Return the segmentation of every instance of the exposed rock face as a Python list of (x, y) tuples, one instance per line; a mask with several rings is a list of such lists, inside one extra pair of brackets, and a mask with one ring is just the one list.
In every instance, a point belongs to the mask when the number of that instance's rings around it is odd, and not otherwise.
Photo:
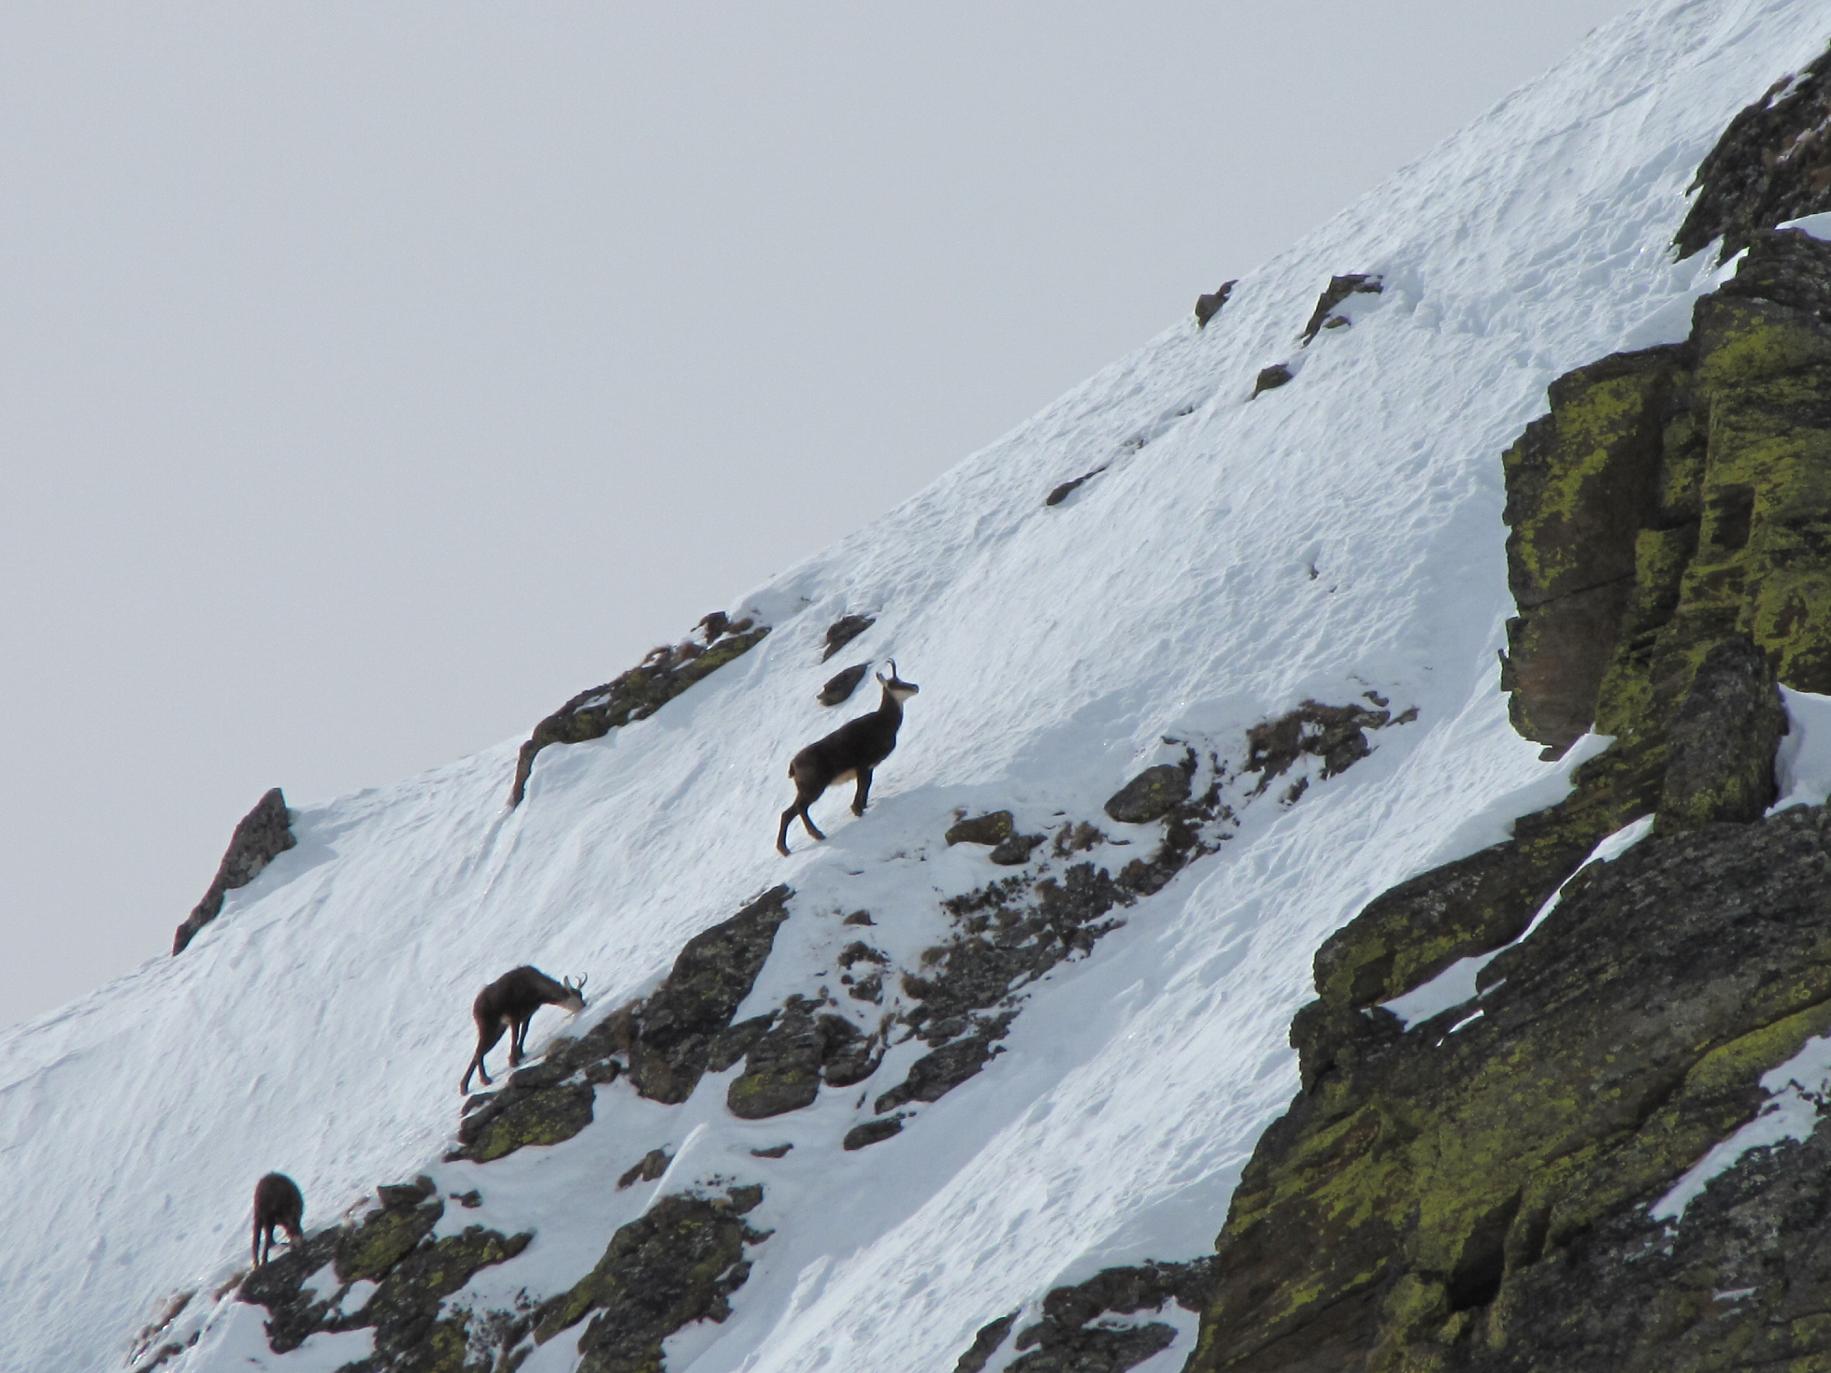
[[(436, 1241), (430, 1235), (444, 1208), (428, 1178), (382, 1190), (383, 1207), (349, 1224), (316, 1233), (243, 1279), (238, 1294), (241, 1301), (266, 1307), (268, 1342), (277, 1353), (295, 1349), (314, 1333), (372, 1328), (375, 1354), (352, 1367), (364, 1373), (416, 1373), (420, 1370), (465, 1369), (474, 1334), (472, 1313), (457, 1313), (441, 1318), (443, 1299), (462, 1288), (478, 1270), (513, 1258), (529, 1244), (532, 1235), (505, 1236), (478, 1226)], [(344, 1306), (357, 1282), (374, 1282), (376, 1289), (351, 1312)], [(329, 1264), (335, 1279), (330, 1291), (321, 1293), (307, 1282)]]
[(1585, 732), (1596, 716), (1597, 697), (1627, 607), (1634, 592), (1642, 526), (1662, 525), (1661, 546), (1680, 553), (1684, 539), (1672, 539), (1673, 521), (1657, 509), (1662, 441), (1683, 350), (1665, 347), (1610, 357), (1560, 377), (1550, 388), (1551, 413), (1533, 422), (1502, 459), (1507, 482), (1508, 559), (1510, 583), (1520, 614), (1509, 623), (1503, 687), (1512, 691), (1512, 719), (1519, 732), (1560, 752)]
[(742, 1119), (762, 1119), (812, 1104), (823, 1081), (835, 1086), (852, 1085), (875, 1069), (874, 1045), (843, 1016), (817, 1013), (817, 1004), (800, 997), (791, 997), (772, 1025), (745, 1054), (745, 1071), (731, 1082), (727, 1096), (728, 1108)]
[(578, 1342), (580, 1373), (655, 1373), (664, 1368), (663, 1340), (700, 1319), (721, 1322), (730, 1314), (729, 1296), (746, 1282), (750, 1265), (744, 1256), (745, 1246), (767, 1238), (742, 1220), (762, 1199), (761, 1187), (737, 1187), (724, 1197), (681, 1194), (663, 1197), (639, 1218), (618, 1229), (596, 1267), (567, 1293), (541, 1305), (533, 1319), (534, 1340), (543, 1345), (591, 1314), (593, 1318)]
[(536, 725), (534, 731), (520, 749), (508, 804), (513, 808), (521, 803), (536, 755), (547, 746), (558, 743), (578, 743), (599, 738), (631, 721), (647, 718), (673, 698), (760, 642), (771, 631), (747, 618), (732, 622), (720, 611), (704, 617), (699, 625), (707, 641), (704, 647), (692, 639), (654, 649), (643, 662), (609, 682), (577, 695)]
[(1746, 245), (1757, 229), (1831, 208), (1831, 50), (1800, 73), (1777, 82), (1762, 97), (1739, 113), (1699, 168), (1692, 187), (1699, 193), (1674, 241), (1681, 257), (1692, 255), (1721, 235), (1719, 261), (1725, 261)]
[(236, 826), (217, 872), (204, 897), (174, 933), (173, 956), (182, 953), (197, 933), (220, 913), (227, 891), (247, 885), (279, 854), (295, 846), (297, 841), (291, 830), (289, 813), (280, 787), (271, 788)]
[(1203, 329), (1227, 302), (1238, 279), (1225, 281), (1214, 292), (1199, 294), (1194, 309), (1194, 315), (1198, 329)]
[(716, 1038), (726, 1030), (768, 956), (777, 929), (787, 917), (790, 889), (779, 884), (724, 922), (694, 937), (682, 950), (667, 978), (640, 1007), (629, 1049), (631, 1078), (642, 1096), (671, 1104), (685, 1101), (706, 1069)]
[[(1660, 1247), (1661, 1233), (1646, 1211), (1701, 1154), (1758, 1109), (1760, 1074), (1831, 1027), (1831, 970), (1821, 914), (1831, 896), (1831, 814), (1798, 808), (1757, 826), (1717, 826), (1649, 838), (1614, 862), (1588, 868), (1534, 934), (1495, 960), (1478, 1019), (1451, 1033), (1462, 1007), (1322, 1072), (1260, 1144), (1241, 1181), (1218, 1252), (1218, 1289), (1192, 1369), (1614, 1369), (1657, 1366), (1669, 1347), (1663, 1337), (1630, 1360), (1595, 1351), (1579, 1362), (1559, 1348), (1561, 1322), (1538, 1319), (1564, 1301), (1582, 1304), (1593, 1235), (1614, 1226), (1617, 1246), (1637, 1255)], [(1712, 1313), (1666, 1300), (1665, 1333), (1687, 1328), (1715, 1353), (1697, 1368), (1749, 1367), (1735, 1358), (1761, 1307)], [(1623, 1276), (1616, 1319), (1651, 1303), (1652, 1293)]]
[(1745, 635), (1734, 635), (1713, 646), (1704, 658), (1669, 727), (1666, 767), (1658, 809), (1661, 827), (1697, 827), (1719, 821), (1744, 823), (1758, 820), (1778, 796), (1774, 757), (1780, 738), (1786, 731), (1785, 713), (1772, 670), (1765, 655)]
[[(1503, 674), (1519, 731), (1560, 751), (1593, 723), (1616, 743), (1575, 771), (1571, 796), (1515, 823), (1512, 839), (1409, 880), (1374, 901), (1316, 955), (1317, 1000), (1292, 1023), (1303, 1090), (1248, 1163), (1217, 1245), (1217, 1283), (1190, 1370), (1266, 1373), (1601, 1373), (1831, 1366), (1831, 1261), (1824, 1260), (1831, 1127), (1744, 1162), (1712, 1184), (1674, 1231), (1650, 1209), (1697, 1160), (1762, 1108), (1761, 1076), (1831, 1029), (1831, 957), (1822, 914), (1831, 898), (1831, 814), (1820, 806), (1764, 815), (1775, 794), (1774, 751), (1784, 725), (1775, 679), (1814, 693), (1831, 684), (1831, 244), (1754, 228), (1736, 278), (1697, 305), (1687, 343), (1604, 359), (1553, 384), (1550, 410), (1506, 455), (1509, 572), (1519, 606)], [(1480, 998), (1407, 1029), (1379, 1005), (1476, 953), (1493, 956), (1476, 978)], [(1649, 815), (1652, 833), (1614, 861), (1577, 869), (1599, 839)], [(1519, 937), (1561, 883), (1561, 897), (1527, 938)]]
[[(1158, 1311), (1172, 1302), (1190, 1311), (1200, 1310), (1213, 1280), (1212, 1259), (1177, 1264), (1147, 1263), (1137, 1267), (1105, 1269), (1087, 1282), (1051, 1290), (1043, 1300), (1041, 1318), (1019, 1332), (1013, 1348), (1030, 1351), (1003, 1366), (1021, 1373), (1124, 1373), (1171, 1345), (1175, 1334), (1173, 1327), (1157, 1321), (1116, 1323), (1101, 1320), (1110, 1315), (1132, 1316), (1143, 1311)], [(979, 1373), (1002, 1346), (1016, 1319), (1015, 1313), (982, 1326), (971, 1348), (956, 1363), (956, 1373)]]
[(1313, 340), (1321, 329), (1345, 326), (1351, 322), (1344, 316), (1336, 313), (1337, 307), (1355, 293), (1378, 294), (1383, 292), (1383, 279), (1377, 274), (1353, 273), (1333, 277), (1322, 293), (1301, 335), (1301, 342), (1306, 345)]
[(1591, 724), (1635, 750), (1664, 739), (1669, 704), (1684, 699), (1702, 659), (1731, 634), (1746, 636), (1790, 686), (1816, 692), (1831, 690), (1831, 569), (1820, 551), (1831, 536), (1831, 493), (1820, 477), (1831, 437), (1831, 246), (1800, 233), (1760, 231), (1732, 282), (1698, 302), (1688, 343), (1609, 358), (1570, 374), (1551, 387), (1551, 408), (1506, 455), (1509, 578), (1521, 613), (1509, 625), (1503, 680), (1519, 732), (1561, 751)]

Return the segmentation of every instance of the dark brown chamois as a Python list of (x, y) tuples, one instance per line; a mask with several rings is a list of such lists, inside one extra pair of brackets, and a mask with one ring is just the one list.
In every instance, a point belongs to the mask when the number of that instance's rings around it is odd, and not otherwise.
[(473, 1071), (487, 1087), (492, 1081), (484, 1065), (485, 1055), (497, 1044), (505, 1031), (512, 1029), (510, 1056), (511, 1069), (522, 1061), (531, 1018), (542, 1005), (555, 1004), (575, 1015), (584, 1009), (585, 1001), (582, 990), (587, 977), (559, 982), (528, 964), (511, 970), (486, 986), (473, 1001), (473, 1016), (478, 1032), (478, 1045), (461, 1083), (461, 1092), (467, 1093)]
[(258, 1181), (254, 1191), (252, 1256), (253, 1266), (258, 1267), (266, 1262), (272, 1246), (274, 1229), (280, 1228), (284, 1230), (291, 1244), (297, 1246), (302, 1240), (303, 1197), (297, 1185), (286, 1175), (272, 1171)]
[(874, 768), (893, 752), (903, 715), (903, 702), (920, 690), (916, 684), (901, 680), (893, 658), (888, 679), (881, 672), (875, 675), (883, 690), (877, 710), (853, 719), (795, 754), (787, 772), (797, 788), (796, 801), (782, 813), (776, 848), (785, 856), (789, 853), (786, 838), (790, 821), (798, 815), (808, 832), (816, 841), (826, 838), (811, 820), (808, 807), (830, 786), (855, 776), (857, 784), (851, 811), (860, 816), (866, 807)]

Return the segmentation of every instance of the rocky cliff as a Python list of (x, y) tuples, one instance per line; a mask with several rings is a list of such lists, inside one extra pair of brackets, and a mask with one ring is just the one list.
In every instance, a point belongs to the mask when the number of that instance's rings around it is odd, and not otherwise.
[(1592, 730), (1609, 738), (1562, 803), (1519, 819), (1510, 840), (1413, 879), (1378, 898), (1316, 954), (1316, 999), (1292, 1024), (1304, 1090), (1253, 1153), (1216, 1246), (1217, 1275), (1190, 1370), (1395, 1372), (1831, 1368), (1831, 1266), (1825, 1262), (1831, 1122), (1725, 1169), (1682, 1207), (1670, 1197), (1700, 1160), (1771, 1105), (1763, 1080), (1831, 1030), (1831, 815), (1820, 805), (1776, 811), (1775, 750), (1788, 724), (1776, 680), (1805, 693), (1831, 693), (1831, 244), (1772, 220), (1831, 208), (1831, 181), (1805, 170), (1824, 131), (1824, 59), (1739, 116), (1699, 174), (1705, 189), (1679, 243), (1698, 251), (1699, 222), (1745, 251), (1728, 282), (1698, 301), (1685, 342), (1601, 359), (1557, 380), (1548, 409), (1505, 454), (1509, 575), (1518, 607), (1502, 672), (1518, 730), (1558, 754)]

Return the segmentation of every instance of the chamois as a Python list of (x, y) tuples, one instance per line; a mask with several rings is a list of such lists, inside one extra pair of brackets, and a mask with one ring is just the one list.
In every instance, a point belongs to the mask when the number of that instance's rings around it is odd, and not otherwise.
[(585, 1006), (583, 987), (587, 977), (559, 982), (528, 964), (507, 972), (481, 990), (473, 1002), (473, 1016), (478, 1032), (478, 1045), (461, 1083), (461, 1092), (467, 1094), (473, 1071), (487, 1087), (492, 1081), (483, 1062), (486, 1054), (498, 1043), (505, 1030), (511, 1030), (510, 1068), (520, 1064), (532, 1015), (544, 1004), (557, 1004), (576, 1016)]
[(259, 1267), (267, 1261), (276, 1227), (285, 1230), (291, 1244), (297, 1246), (302, 1240), (303, 1197), (297, 1185), (285, 1174), (273, 1172), (265, 1175), (258, 1181), (254, 1191), (252, 1255), (253, 1267)]
[(796, 785), (796, 801), (782, 812), (776, 848), (784, 857), (790, 852), (785, 841), (790, 823), (798, 814), (808, 833), (817, 841), (826, 838), (811, 819), (808, 807), (831, 785), (855, 777), (857, 785), (851, 811), (861, 816), (866, 806), (874, 768), (892, 753), (903, 716), (903, 702), (920, 690), (916, 684), (900, 679), (894, 659), (889, 661), (890, 675), (874, 674), (884, 690), (877, 710), (853, 719), (795, 754), (787, 773)]

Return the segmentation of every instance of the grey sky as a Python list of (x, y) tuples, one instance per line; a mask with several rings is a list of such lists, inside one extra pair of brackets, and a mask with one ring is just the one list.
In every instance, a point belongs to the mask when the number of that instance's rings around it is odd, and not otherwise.
[(1627, 0), (1472, 5), (1466, 0), (1364, 0), (1353, 4), (775, 6), (493, 5), (99, 6), (16, 3), (0, 19), (0, 390), (2, 723), (12, 783), (0, 793), (0, 909), (7, 923), (0, 1022), (36, 1014), (167, 950), (173, 928), (205, 890), (235, 820), (276, 782), (296, 804), (400, 777), (507, 738), (792, 561), (856, 527), (1190, 309), (1196, 293), (1249, 269), (1554, 61)]

